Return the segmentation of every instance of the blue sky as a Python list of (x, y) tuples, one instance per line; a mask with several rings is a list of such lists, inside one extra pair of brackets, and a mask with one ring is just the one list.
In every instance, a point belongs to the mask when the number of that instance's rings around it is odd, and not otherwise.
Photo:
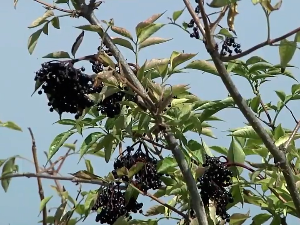
[[(1, 56), (0, 99), (0, 121), (12, 120), (24, 129), (22, 133), (6, 129), (0, 129), (0, 158), (4, 159), (13, 155), (21, 155), (31, 159), (31, 139), (26, 127), (31, 127), (35, 135), (38, 151), (38, 156), (42, 165), (46, 162), (43, 151), (48, 151), (49, 146), (55, 136), (59, 133), (65, 131), (67, 127), (52, 124), (58, 120), (58, 115), (49, 112), (45, 96), (35, 95), (31, 97), (34, 86), (33, 77), (43, 61), (42, 56), (55, 51), (70, 51), (72, 45), (80, 30), (73, 27), (88, 24), (84, 19), (73, 19), (65, 17), (60, 20), (61, 29), (57, 30), (50, 26), (49, 36), (41, 35), (33, 55), (29, 55), (27, 48), (28, 37), (37, 29), (27, 29), (33, 20), (43, 15), (44, 9), (37, 2), (20, 0), (15, 11), (13, 7), (13, 0), (3, 2), (0, 11), (0, 26), (2, 30), (0, 41)], [(182, 1), (167, 0), (161, 1), (136, 1), (107, 0), (96, 13), (97, 18), (107, 20), (113, 17), (116, 26), (124, 27), (134, 34), (136, 24), (154, 14), (167, 11), (158, 22), (168, 23), (167, 17), (172, 15), (173, 11), (182, 9), (184, 5)], [(39, 198), (35, 179), (16, 178), (11, 183), (8, 193), (0, 190), (1, 224), (17, 225), (22, 224), (38, 224)], [(140, 55), (140, 64), (152, 58), (165, 58), (170, 56), (173, 50), (189, 53), (198, 53), (196, 59), (205, 59), (209, 58), (201, 42), (190, 38), (185, 32), (174, 26), (166, 26), (154, 35), (174, 39), (167, 43), (143, 50)], [(250, 0), (243, 0), (240, 4), (235, 26), (238, 36), (238, 40), (244, 50), (265, 40), (266, 36), (266, 26), (264, 14), (259, 6), (254, 7)], [(218, 77), (191, 70), (188, 74), (179, 74), (171, 78), (170, 83), (175, 84), (191, 84), (191, 91), (203, 99), (209, 100), (226, 98), (228, 93)], [(281, 10), (271, 15), (271, 37), (277, 37), (299, 26), (297, 18), (300, 1), (292, 2), (284, 1)], [(225, 122), (213, 123), (218, 128), (213, 131), (218, 138), (217, 140), (206, 138), (205, 141), (210, 145), (219, 145), (228, 147), (230, 139), (225, 132), (228, 128), (242, 127), (245, 120), (237, 110), (227, 110), (218, 114)], [(262, 94), (265, 102), (278, 101), (274, 90), (283, 90), (290, 94), (290, 87), (296, 81), (280, 77), (263, 86)], [(100, 42), (99, 37), (94, 33), (86, 33), (85, 38), (76, 56), (83, 56), (95, 52)], [(258, 55), (275, 64), (279, 63), (278, 47), (266, 47), (255, 52), (251, 55)], [(78, 158), (74, 156), (69, 158), (61, 172), (65, 175), (85, 168), (83, 161), (77, 165)], [(106, 164), (100, 159), (92, 159), (95, 173), (102, 176), (106, 175), (111, 169), (111, 164)], [(233, 79), (245, 98), (254, 97), (246, 81), (239, 77)], [(283, 112), (279, 119), (283, 126), (292, 129), (295, 123), (287, 110)], [(45, 196), (56, 195), (51, 186), (54, 182), (44, 179)], [(18, 160), (20, 172), (34, 171), (32, 164)], [(74, 184), (66, 182), (62, 184), (75, 196), (77, 188)], [(290, 105), (296, 117), (300, 117), (296, 102)], [(299, 53), (297, 52), (291, 63), (299, 67)], [(70, 143), (77, 139), (79, 144), (83, 142), (83, 137), (74, 136), (67, 142)], [(134, 55), (124, 50), (124, 55), (129, 61), (134, 60)], [(191, 17), (186, 12), (178, 21), (189, 21)], [(84, 224), (95, 224), (93, 215), (86, 220)], [(95, 189), (98, 187), (90, 185), (83, 185), (84, 190)], [(258, 214), (260, 210), (250, 208), (252, 216)], [(58, 198), (51, 200), (50, 207), (58, 204)], [(299, 69), (293, 69), (295, 77), (299, 79)], [(243, 209), (237, 211), (246, 213), (249, 209), (247, 204)], [(150, 205), (149, 201), (145, 199), (146, 207)], [(174, 222), (165, 221), (165, 224), (174, 224)], [(65, 149), (61, 149), (61, 154), (65, 154)], [(87, 71), (90, 71), (90, 67), (87, 63)], [(197, 136), (191, 136), (188, 138), (197, 138)], [(222, 26), (226, 27), (225, 21)], [(247, 55), (244, 59), (251, 57)]]

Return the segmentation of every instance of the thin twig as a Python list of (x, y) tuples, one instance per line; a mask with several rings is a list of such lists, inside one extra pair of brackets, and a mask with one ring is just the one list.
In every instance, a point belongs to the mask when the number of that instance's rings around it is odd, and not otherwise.
[(58, 7), (44, 2), (39, 0), (32, 0), (39, 3), (47, 7), (48, 8), (54, 9), (59, 11), (68, 13), (72, 13), (74, 12), (73, 10), (69, 10), (63, 9)]
[(36, 178), (40, 178), (54, 180), (70, 181), (76, 183), (96, 184), (99, 185), (105, 186), (109, 185), (105, 182), (101, 180), (97, 179), (85, 179), (77, 178), (72, 176), (68, 177), (64, 176), (57, 176), (45, 174), (29, 173), (17, 173), (13, 174), (8, 174), (1, 177), (0, 176), (0, 180), (4, 180), (12, 178), (23, 177), (31, 178), (35, 177)]
[[(229, 7), (228, 6), (227, 4), (226, 6), (224, 6), (220, 13), (218, 17), (214, 22), (210, 24), (210, 31), (213, 35), (214, 33), (216, 28), (219, 24), (222, 19), (225, 15), (225, 14)], [(210, 15), (209, 13), (208, 15)]]
[(290, 144), (294, 138), (298, 131), (300, 127), (300, 119), (299, 121), (291, 134), (291, 136), (289, 138), (285, 143), (283, 148), (286, 149), (287, 149)]
[(275, 128), (275, 124), (273, 124), (272, 119), (266, 107), (265, 106), (264, 101), (263, 103), (262, 99), (260, 95), (257, 95), (259, 99), (261, 105), (268, 119), (268, 123), (267, 125), (272, 128), (273, 131)]
[(150, 139), (146, 137), (145, 138), (144, 136), (140, 138), (158, 147), (170, 150), (172, 150), (166, 146), (163, 145), (156, 142), (152, 139)]
[(221, 57), (221, 59), (223, 62), (227, 62), (231, 60), (237, 59), (247, 55), (259, 49), (268, 45), (271, 45), (282, 40), (291, 36), (294, 34), (295, 34), (300, 31), (300, 27), (297, 28), (287, 33), (286, 34), (274, 39), (269, 40), (269, 41), (267, 40), (261, 43), (254, 46), (247, 50), (242, 52), (242, 53), (236, 55), (225, 57)]
[[(36, 144), (34, 136), (32, 131), (31, 128), (28, 128), (29, 132), (31, 136), (32, 142), (32, 151), (33, 159), (35, 167), (35, 170), (37, 174), (40, 172), (39, 167), (37, 155)], [(37, 179), (38, 187), (40, 199), (42, 201), (44, 198), (44, 193), (42, 183), (40, 178), (38, 176)], [(47, 212), (46, 205), (43, 209), (43, 225), (47, 225)]]
[(291, 114), (293, 118), (297, 125), (298, 122), (291, 109), (285, 104), (284, 106), (286, 107)]

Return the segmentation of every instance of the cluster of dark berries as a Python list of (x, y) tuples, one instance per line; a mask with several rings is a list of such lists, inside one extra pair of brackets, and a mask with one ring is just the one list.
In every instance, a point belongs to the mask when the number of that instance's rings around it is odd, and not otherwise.
[(106, 223), (112, 225), (119, 217), (123, 216), (127, 217), (129, 221), (132, 218), (129, 213), (138, 213), (136, 212), (142, 213), (142, 209), (143, 203), (138, 203), (135, 198), (131, 197), (127, 202), (125, 199), (125, 191), (120, 190), (120, 183), (116, 183), (112, 182), (109, 186), (103, 189), (98, 191), (97, 199), (92, 207), (92, 210), (97, 210), (101, 208), (100, 214), (99, 212), (96, 217), (96, 222), (100, 222), (102, 224)]
[(234, 51), (237, 54), (241, 53), (243, 51), (239, 48), (241, 48), (241, 45), (235, 42), (235, 38), (233, 37), (226, 37), (225, 41), (223, 43), (222, 48), (220, 53), (222, 56), (226, 56), (228, 54), (230, 57)]
[(119, 102), (123, 100), (132, 101), (134, 102), (136, 99), (135, 95), (133, 95), (126, 93), (126, 91), (130, 90), (126, 87), (123, 88), (119, 87), (121, 90), (107, 97), (103, 100), (97, 104), (97, 109), (99, 112), (100, 110), (102, 114), (106, 114), (108, 118), (113, 118), (121, 113), (121, 105)]
[(98, 61), (92, 60), (90, 60), (90, 62), (92, 65), (92, 71), (95, 73), (99, 73), (103, 71), (104, 69), (104, 68), (103, 64)]
[(43, 91), (39, 89), (38, 94), (46, 93), (49, 101), (48, 106), (50, 106), (50, 112), (56, 110), (60, 115), (65, 112), (76, 114), (75, 117), (77, 120), (82, 114), (83, 109), (93, 106), (94, 102), (88, 97), (88, 94), (100, 93), (103, 86), (93, 87), (94, 79), (87, 75), (83, 73), (84, 68), (78, 69), (74, 68), (72, 64), (58, 61), (51, 61), (42, 64), (42, 68), (36, 72), (35, 81), (41, 84)]
[(188, 23), (188, 27), (191, 28), (193, 28), (193, 33), (190, 33), (190, 37), (193, 38), (200, 39), (200, 35), (198, 29), (195, 25), (195, 23), (194, 19), (190, 19), (192, 20)]
[[(160, 178), (161, 178), (163, 174), (158, 173), (156, 168), (157, 164), (157, 159), (152, 156), (150, 152), (146, 149), (142, 149), (141, 144), (138, 149), (134, 153), (134, 148), (128, 146), (124, 152), (118, 157), (114, 163), (114, 171), (112, 171), (113, 175), (114, 175), (115, 179), (119, 178), (117, 174), (117, 170), (123, 167), (127, 168), (128, 170), (133, 166), (139, 162), (143, 163), (143, 168), (133, 176), (134, 180), (133, 182), (144, 192), (146, 192), (150, 189), (156, 190), (161, 187), (161, 182)], [(127, 176), (122, 176), (122, 179), (126, 181), (129, 180)]]
[(216, 215), (220, 216), (224, 220), (228, 222), (230, 221), (230, 215), (226, 212), (226, 208), (227, 204), (233, 202), (233, 198), (230, 192), (228, 192), (225, 188), (232, 184), (231, 180), (233, 175), (231, 171), (227, 169), (226, 163), (220, 161), (219, 157), (210, 157), (206, 154), (205, 160), (204, 167), (208, 167), (202, 177), (198, 178), (199, 183), (198, 188), (202, 190), (200, 192), (204, 205), (208, 206), (210, 200), (214, 203), (216, 207)]

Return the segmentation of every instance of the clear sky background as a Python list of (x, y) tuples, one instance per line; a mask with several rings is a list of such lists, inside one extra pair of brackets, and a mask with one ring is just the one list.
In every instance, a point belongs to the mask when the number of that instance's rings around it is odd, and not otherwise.
[[(0, 25), (1, 29), (0, 46), (1, 53), (0, 58), (1, 64), (0, 87), (0, 121), (12, 120), (22, 127), (23, 133), (6, 129), (0, 129), (0, 158), (4, 159), (17, 154), (31, 159), (31, 139), (26, 127), (31, 127), (35, 135), (38, 151), (38, 156), (42, 165), (46, 162), (43, 151), (48, 151), (49, 145), (58, 133), (66, 131), (69, 127), (52, 124), (58, 120), (58, 114), (50, 113), (45, 96), (35, 95), (31, 97), (34, 87), (34, 80), (35, 72), (40, 68), (40, 64), (44, 61), (41, 57), (51, 52), (62, 50), (70, 52), (71, 47), (80, 30), (73, 28), (76, 26), (89, 24), (83, 19), (73, 19), (65, 17), (60, 20), (61, 30), (49, 26), (49, 37), (42, 34), (33, 55), (29, 55), (27, 48), (28, 37), (37, 29), (28, 29), (29, 24), (38, 17), (43, 15), (44, 9), (37, 2), (20, 0), (16, 11), (13, 7), (13, 0), (5, 0), (0, 8)], [(113, 0), (107, 0), (96, 13), (97, 18), (107, 20), (113, 17), (116, 26), (125, 27), (134, 34), (136, 24), (156, 13), (167, 11), (158, 22), (168, 23), (167, 17), (172, 15), (173, 11), (182, 9), (184, 5), (182, 1), (166, 0), (143, 1), (133, 0), (129, 1)], [(1, 225), (36, 224), (42, 217), (38, 218), (39, 201), (36, 179), (17, 178), (12, 181), (7, 194), (0, 190)], [(140, 56), (140, 65), (147, 59), (169, 57), (173, 50), (189, 53), (198, 53), (197, 59), (209, 59), (201, 41), (189, 38), (187, 34), (177, 27), (169, 25), (165, 27), (154, 35), (174, 39), (169, 42), (143, 50)], [(261, 42), (266, 39), (266, 26), (264, 14), (260, 6), (253, 6), (250, 0), (242, 0), (239, 5), (239, 10), (241, 14), (236, 17), (236, 31), (243, 50)], [(196, 71), (191, 71), (187, 74), (179, 74), (172, 77), (170, 84), (191, 84), (191, 91), (201, 98), (206, 100), (223, 99), (227, 97), (227, 91), (218, 77)], [(281, 10), (271, 15), (271, 37), (277, 37), (299, 26), (300, 1), (284, 1)], [(217, 128), (214, 132), (218, 139), (205, 138), (206, 142), (211, 145), (229, 146), (230, 139), (224, 131), (228, 129), (243, 126), (245, 121), (238, 110), (226, 110), (217, 115), (226, 121), (214, 123)], [(291, 85), (296, 82), (292, 80), (281, 76), (263, 86), (263, 100), (266, 102), (278, 100), (274, 90), (283, 90), (289, 94)], [(82, 45), (76, 55), (81, 56), (94, 53), (99, 45), (99, 39), (96, 33), (86, 33)], [(278, 47), (267, 47), (256, 51), (253, 55), (258, 55), (275, 64), (279, 63)], [(65, 175), (86, 168), (83, 162), (77, 164), (78, 159), (77, 155), (69, 158), (61, 172)], [(104, 177), (112, 168), (111, 164), (106, 164), (102, 158), (92, 160), (95, 173)], [(245, 98), (254, 97), (245, 79), (238, 77), (233, 78)], [(294, 121), (288, 111), (284, 111), (279, 118), (284, 127), (292, 129), (294, 125)], [(18, 160), (20, 172), (29, 172), (34, 170), (32, 164)], [(43, 183), (46, 196), (55, 195), (54, 191), (50, 187), (54, 182), (45, 179)], [(258, 214), (262, 210), (245, 205), (243, 209), (235, 209), (236, 212), (246, 213), (250, 208), (252, 215)], [(69, 182), (63, 182), (67, 190), (75, 196), (78, 187)], [(290, 105), (296, 117), (300, 117), (297, 102)], [(186, 11), (178, 22), (189, 21), (191, 17)], [(84, 134), (82, 138), (78, 135), (71, 138), (68, 143), (78, 139), (78, 148), (83, 140)], [(299, 51), (291, 62), (294, 66), (299, 66)], [(123, 52), (128, 61), (133, 61), (133, 54), (127, 51)], [(49, 206), (55, 206), (59, 204), (59, 198), (53, 198)], [(93, 215), (86, 220), (84, 224), (95, 224)], [(96, 189), (98, 187), (91, 185), (83, 185), (84, 190)], [(298, 68), (293, 70), (296, 79), (300, 79)], [(175, 221), (164, 221), (160, 224), (175, 224)], [(149, 207), (151, 203), (145, 199), (145, 208)], [(87, 71), (91, 71), (90, 66), (86, 63)], [(66, 150), (61, 148), (60, 154), (64, 154)], [(197, 139), (196, 135), (188, 137)], [(289, 222), (296, 222), (295, 218)], [(223, 26), (227, 27), (224, 21)]]

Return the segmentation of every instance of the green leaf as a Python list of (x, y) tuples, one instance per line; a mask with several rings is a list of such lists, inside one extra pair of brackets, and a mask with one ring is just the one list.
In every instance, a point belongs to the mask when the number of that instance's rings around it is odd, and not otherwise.
[(80, 10), (81, 6), (79, 3), (82, 1), (80, 0), (71, 0), (71, 2), (73, 6), (75, 9), (76, 10)]
[(229, 37), (230, 38), (234, 36), (227, 30), (229, 29), (223, 28), (219, 31), (219, 33), (218, 34), (226, 36), (224, 37)]
[(258, 108), (260, 104), (260, 96), (258, 96), (254, 97), (251, 101), (250, 106), (252, 110), (256, 113), (258, 112)]
[(219, 8), (223, 7), (227, 5), (231, 5), (229, 4), (234, 3), (238, 1), (236, 0), (212, 0), (210, 4), (206, 4), (209, 6), (213, 8)]
[(269, 69), (273, 67), (271, 64), (267, 63), (257, 63), (253, 65), (252, 65), (249, 70), (249, 74), (252, 74), (258, 71), (266, 71), (266, 69)]
[(87, 153), (86, 152), (90, 149), (92, 145), (96, 143), (100, 138), (104, 136), (104, 134), (100, 132), (96, 132), (89, 134), (85, 139), (81, 146), (79, 151), (80, 153), (80, 157), (81, 159), (83, 155)]
[[(227, 156), (230, 161), (230, 162), (235, 163), (239, 163), (243, 164), (245, 161), (245, 154), (242, 148), (238, 142), (237, 142), (235, 138), (232, 138), (232, 140), (229, 149), (228, 154)], [(235, 165), (233, 171), (235, 175), (240, 175), (243, 169), (240, 167), (235, 167)]]
[(140, 44), (150, 37), (152, 35), (155, 33), (165, 25), (165, 24), (158, 23), (156, 24), (151, 24), (141, 30), (141, 32), (138, 38), (138, 44)]
[(0, 127), (4, 127), (15, 130), (19, 131), (23, 131), (22, 130), (18, 125), (11, 121), (3, 122), (0, 121)]
[(75, 55), (81, 44), (83, 40), (84, 36), (84, 31), (82, 31), (77, 37), (72, 46), (71, 51), (72, 54), (75, 58)]
[(263, 224), (269, 220), (272, 216), (272, 215), (264, 213), (263, 214), (259, 214), (255, 216), (251, 219), (254, 221), (250, 224), (253, 225), (259, 225)]
[(28, 40), (28, 50), (30, 54), (32, 54), (37, 44), (38, 40), (38, 38), (39, 38), (42, 31), (42, 29), (40, 29), (38, 30), (31, 35)]
[(173, 38), (169, 39), (158, 37), (150, 37), (148, 38), (139, 45), (139, 50), (141, 50), (143, 48), (154, 45), (166, 42), (172, 40), (172, 39)]
[(162, 205), (156, 205), (151, 207), (147, 210), (147, 211), (145, 215), (146, 216), (152, 216), (162, 214), (164, 214), (165, 210), (165, 207)]
[(219, 74), (215, 66), (211, 63), (207, 61), (203, 60), (195, 60), (190, 63), (185, 67), (183, 68), (186, 69), (192, 69), (201, 70), (201, 71), (216, 75), (220, 76), (219, 75)]
[(285, 92), (281, 91), (275, 91), (277, 95), (282, 102), (285, 102), (286, 96)]
[(130, 200), (131, 199), (137, 199), (137, 198), (139, 194), (139, 193), (138, 189), (131, 184), (129, 185), (128, 186), (125, 193), (125, 200), (127, 205)]
[(62, 51), (55, 51), (57, 52), (50, 53), (42, 57), (43, 58), (55, 58), (53, 59), (62, 58), (71, 58), (68, 52)]
[[(207, 108), (201, 113), (200, 120), (202, 122), (206, 120), (211, 116), (220, 111), (224, 109), (234, 105), (234, 101), (233, 98), (229, 97), (221, 101), (217, 101), (212, 103), (207, 103), (211, 105)], [(205, 104), (198, 109), (202, 109), (207, 104)]]
[(230, 220), (230, 225), (240, 225), (244, 223), (249, 217), (250, 219), (249, 213), (245, 214), (237, 213), (235, 213), (231, 215)]
[(157, 171), (158, 173), (162, 173), (166, 171), (170, 168), (172, 167), (176, 167), (177, 165), (177, 164), (176, 160), (172, 157), (165, 157), (164, 159), (159, 161), (157, 165)]
[[(255, 131), (252, 126), (244, 126), (246, 127), (239, 128), (234, 130), (230, 135), (231, 136), (247, 138), (254, 139), (260, 139), (260, 138)], [(268, 130), (265, 131), (270, 134), (270, 131)]]
[(46, 22), (47, 22), (47, 18), (54, 16), (54, 14), (52, 10), (47, 10), (43, 16), (38, 18), (29, 25), (28, 28), (34, 28), (41, 25), (42, 24)]
[(59, 17), (54, 17), (51, 21), (52, 26), (57, 29), (60, 29), (60, 26)]
[(97, 32), (98, 33), (102, 36), (103, 36), (103, 29), (97, 25), (85, 25), (81, 26), (75, 27), (76, 28), (87, 31)]
[(184, 7), (184, 9), (173, 12), (172, 19), (173, 17), (173, 22), (174, 22), (181, 16), (185, 9)]
[[(15, 157), (12, 157), (8, 159), (5, 163), (2, 169), (2, 177), (5, 177), (5, 175), (8, 175), (13, 173), (14, 172), (15, 164)], [(7, 192), (10, 182), (11, 178), (7, 178), (9, 179), (2, 179), (1, 181), (1, 185), (4, 191)]]
[(61, 133), (62, 134), (57, 135), (53, 141), (52, 142), (50, 146), (48, 156), (48, 160), (50, 160), (69, 137), (75, 133), (75, 131), (71, 130), (69, 130), (69, 131)]
[(287, 65), (293, 57), (297, 46), (296, 42), (292, 41), (289, 41), (285, 39), (280, 42), (279, 50), (280, 60), (281, 69), (282, 68), (284, 68), (285, 69)]
[(111, 157), (112, 153), (114, 149), (113, 148), (113, 142), (115, 139), (113, 135), (111, 134), (106, 135), (103, 139), (102, 138), (104, 144), (105, 160), (108, 163)]
[(131, 50), (134, 52), (135, 52), (135, 51), (132, 45), (128, 40), (121, 38), (117, 37), (113, 37), (112, 40), (114, 44), (122, 46)]
[(114, 225), (129, 225), (129, 224), (125, 217), (123, 216), (119, 217), (113, 224)]
[(49, 22), (46, 22), (43, 27), (42, 30), (44, 34), (48, 35), (48, 34), (49, 26), (48, 28)]
[(262, 58), (258, 56), (253, 56), (249, 58), (246, 62), (247, 65), (255, 64), (260, 62), (264, 62), (269, 63), (267, 61)]
[(152, 59), (148, 61), (145, 62), (145, 66), (144, 69), (145, 71), (148, 70), (156, 68), (163, 65), (164, 67), (164, 65), (168, 65), (168, 64), (170, 60), (168, 58), (165, 58), (161, 59)]
[(115, 26), (112, 26), (111, 29), (112, 31), (122, 36), (130, 39), (133, 40), (133, 38), (129, 31), (124, 28)]
[(295, 36), (294, 41), (299, 43), (300, 41), (300, 31), (298, 31)]
[(60, 205), (57, 209), (54, 216), (55, 222), (54, 224), (59, 224), (59, 220), (60, 221), (62, 216), (63, 216), (65, 209), (67, 205), (67, 201), (64, 201), (64, 202), (60, 204)]
[(197, 55), (198, 54), (196, 54), (181, 53), (174, 51), (171, 56), (170, 58), (170, 62), (172, 70), (173, 70), (179, 65), (191, 59)]
[(138, 162), (132, 166), (129, 170), (128, 173), (128, 177), (131, 178), (137, 173), (144, 167), (144, 163), (142, 162)]
[(40, 206), (40, 212), (44, 209), (46, 205), (50, 200), (53, 196), (50, 196), (45, 198), (41, 201)]
[(89, 173), (94, 174), (93, 166), (92, 165), (89, 159), (88, 161), (86, 158), (85, 162), (86, 168)]
[(293, 86), (292, 84), (291, 91), (293, 95), (298, 94), (300, 93), (300, 84), (294, 84)]

